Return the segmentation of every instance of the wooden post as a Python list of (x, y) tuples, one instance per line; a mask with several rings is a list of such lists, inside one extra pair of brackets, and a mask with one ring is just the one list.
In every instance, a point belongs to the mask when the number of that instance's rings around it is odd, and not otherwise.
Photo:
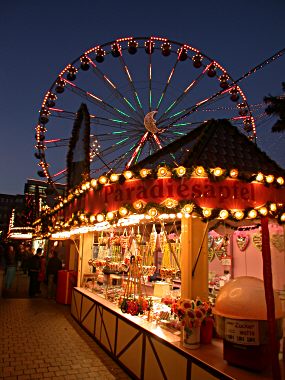
[[(183, 215), (181, 222), (181, 298), (195, 299), (198, 296), (203, 299), (208, 299), (208, 233), (207, 224), (202, 222), (200, 218), (191, 216), (187, 218)], [(200, 250), (200, 255), (195, 270), (193, 278), (192, 276), (192, 271), (198, 256)]]
[(267, 308), (267, 315), (269, 336), (269, 340), (271, 349), (270, 351), (271, 355), (272, 375), (275, 380), (281, 380), (281, 376), (279, 363), (278, 352), (279, 354), (278, 348), (279, 349), (276, 339), (276, 330), (275, 311), (274, 290), (273, 292), (272, 275), (271, 260), (270, 241), (268, 223), (268, 217), (261, 217), (262, 237), (262, 246), (263, 268), (264, 285), (265, 291), (265, 296)]
[(89, 233), (81, 234), (80, 236), (78, 254), (79, 254), (78, 263), (78, 275), (77, 286), (82, 286), (82, 281), (84, 272), (85, 273), (89, 273), (90, 271), (89, 265), (88, 264), (88, 260), (93, 257), (92, 256), (93, 241), (94, 237), (93, 236), (93, 232), (87, 232)]

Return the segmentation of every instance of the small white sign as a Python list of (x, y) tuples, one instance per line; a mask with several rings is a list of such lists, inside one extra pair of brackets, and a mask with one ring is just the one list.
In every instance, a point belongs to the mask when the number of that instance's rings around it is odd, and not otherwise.
[(229, 258), (225, 258), (221, 260), (221, 264), (225, 266), (231, 266), (231, 259)]
[(240, 320), (229, 319), (225, 318), (225, 339), (231, 342), (243, 345), (259, 345), (259, 338), (258, 321)]

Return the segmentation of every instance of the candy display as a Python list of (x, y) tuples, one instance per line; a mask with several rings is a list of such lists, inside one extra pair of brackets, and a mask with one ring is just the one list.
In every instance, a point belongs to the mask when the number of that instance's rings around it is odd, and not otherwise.
[[(89, 259), (88, 264), (93, 277), (91, 281), (85, 281), (84, 287), (115, 304), (120, 308), (122, 312), (141, 317), (167, 328), (179, 328), (180, 324), (170, 307), (179, 294), (179, 288), (174, 292), (172, 284), (173, 279), (179, 279), (180, 269), (180, 237), (178, 233), (169, 231), (169, 227), (153, 224), (140, 230), (140, 226), (101, 232), (94, 238), (94, 242), (98, 248), (93, 250), (95, 257)], [(157, 260), (161, 254), (161, 261)], [(155, 279), (151, 283), (150, 279)]]

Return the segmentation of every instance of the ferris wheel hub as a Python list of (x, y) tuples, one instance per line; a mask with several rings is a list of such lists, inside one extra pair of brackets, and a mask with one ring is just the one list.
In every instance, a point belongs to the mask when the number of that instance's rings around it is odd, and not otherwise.
[(146, 129), (150, 132), (154, 134), (158, 132), (159, 130), (156, 125), (156, 120), (154, 119), (154, 115), (158, 112), (156, 111), (152, 111), (148, 113), (147, 113), (144, 118), (144, 125)]

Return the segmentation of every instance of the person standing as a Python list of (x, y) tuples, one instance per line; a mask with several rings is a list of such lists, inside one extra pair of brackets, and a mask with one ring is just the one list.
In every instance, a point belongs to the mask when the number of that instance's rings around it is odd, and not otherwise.
[(26, 273), (27, 275), (29, 262), (30, 259), (33, 255), (31, 251), (31, 249), (29, 245), (28, 244), (25, 248), (23, 258), (22, 265), (22, 269), (25, 275)]
[(13, 282), (15, 278), (17, 265), (16, 254), (15, 250), (13, 245), (9, 244), (7, 247), (6, 252), (6, 270), (5, 283), (5, 287), (6, 289), (10, 289), (12, 286)]
[(46, 278), (46, 258), (45, 254), (42, 254), (40, 257), (40, 269), (38, 278), (39, 286), (38, 292), (45, 296), (46, 298), (46, 283), (47, 285)]
[(35, 255), (34, 255), (29, 259), (28, 266), (28, 271), (30, 279), (29, 286), (29, 296), (31, 297), (35, 297), (36, 293), (38, 293), (39, 289), (39, 283), (38, 279), (40, 270), (40, 263), (42, 252), (42, 248), (38, 248)]
[(56, 250), (53, 253), (53, 257), (49, 259), (46, 269), (47, 278), (48, 280), (48, 298), (55, 298), (56, 292), (58, 271), (62, 269), (62, 261), (58, 258), (58, 254)]

